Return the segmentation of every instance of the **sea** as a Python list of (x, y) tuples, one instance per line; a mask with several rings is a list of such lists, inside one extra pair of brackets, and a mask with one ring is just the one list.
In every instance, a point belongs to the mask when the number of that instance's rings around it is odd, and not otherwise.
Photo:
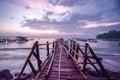
[[(46, 41), (49, 41), (50, 43), (54, 41), (55, 40), (57, 39), (51, 38), (36, 38), (32, 40), (30, 40), (27, 42), (18, 42), (4, 43), (0, 43), (0, 70), (9, 69), (12, 74), (19, 73), (21, 70), (26, 60), (26, 59), (28, 56), (35, 41), (38, 41), (40, 45), (41, 44), (46, 43)], [(115, 72), (120, 72), (120, 42), (118, 41), (108, 41), (98, 40), (98, 42), (96, 43), (90, 43), (88, 42), (95, 52), (95, 53), (98, 57), (102, 58), (102, 61), (105, 68)], [(46, 57), (47, 53), (46, 50), (46, 46), (40, 46), (39, 48), (40, 54), (40, 58), (43, 62), (45, 60), (47, 56)], [(31, 72), (31, 70), (28, 64), (24, 72), (26, 73)], [(31, 61), (33, 61), (34, 64), (38, 64), (34, 62), (36, 61), (35, 60), (34, 56), (32, 56)], [(86, 42), (78, 42), (83, 44)], [(50, 45), (50, 48), (52, 48), (52, 45)], [(37, 66), (34, 67), (37, 68)]]

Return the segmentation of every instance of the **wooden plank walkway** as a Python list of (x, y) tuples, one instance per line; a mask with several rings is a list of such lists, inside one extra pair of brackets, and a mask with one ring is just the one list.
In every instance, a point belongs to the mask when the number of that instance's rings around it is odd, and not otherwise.
[(51, 58), (48, 63), (43, 70), (44, 71), (40, 71), (40, 73), (38, 73), (35, 79), (36, 80), (85, 80), (82, 74), (79, 73), (81, 72), (79, 72), (74, 64), (74, 63), (70, 57), (68, 59), (67, 54), (67, 53), (64, 47), (63, 46), (63, 45), (60, 40), (58, 40), (56, 46), (55, 45), (55, 50)]
[[(101, 58), (98, 58), (96, 55), (93, 50), (87, 42), (85, 45), (81, 45), (72, 40), (66, 41), (63, 39), (59, 39), (51, 43), (47, 42), (46, 44), (39, 44), (37, 40), (35, 43), (34, 43), (30, 53), (26, 60), (20, 73), (17, 79), (15, 80), (24, 80), (24, 76), (22, 76), (23, 73), (28, 63), (32, 71), (32, 76), (26, 80), (110, 80), (110, 78), (103, 65), (102, 66)], [(47, 55), (47, 57), (44, 62), (41, 61), (40, 56), (39, 50), (39, 46), (41, 46), (42, 45), (46, 45)], [(96, 72), (95, 74), (97, 75), (96, 77), (92, 76), (86, 73), (88, 72), (86, 65), (87, 66), (88, 63), (90, 67), (91, 65)], [(37, 62), (37, 68), (36, 70), (35, 65), (33, 65), (31, 59), (30, 61), (31, 56), (34, 56)], [(52, 44), (52, 49), (49, 53), (50, 47), (49, 49), (49, 44)], [(89, 71), (90, 73), (90, 70)]]

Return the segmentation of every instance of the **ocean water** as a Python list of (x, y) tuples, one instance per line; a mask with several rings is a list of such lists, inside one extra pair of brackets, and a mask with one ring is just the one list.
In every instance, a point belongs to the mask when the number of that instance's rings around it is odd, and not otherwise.
[[(24, 63), (25, 63), (25, 61), (29, 54), (32, 46), (35, 41), (39, 41), (40, 45), (42, 43), (46, 43), (46, 41), (52, 42), (56, 39), (48, 38), (39, 38), (41, 39), (36, 39), (28, 41), (29, 42), (20, 43), (16, 42), (12, 43), (3, 43), (5, 44), (1, 43), (0, 46), (0, 70), (7, 69), (9, 69), (12, 74), (19, 72), (22, 68)], [(106, 69), (108, 69), (113, 70), (117, 72), (120, 71), (120, 42), (114, 41), (102, 41), (100, 40), (96, 43), (89, 43), (90, 45), (93, 49), (97, 55), (99, 57), (103, 58), (102, 62)], [(40, 54), (40, 58), (43, 62), (45, 60), (46, 56), (46, 46), (39, 47), (40, 49), (39, 48)], [(31, 72), (31, 70), (28, 65), (27, 68), (26, 67), (25, 72)], [(38, 63), (35, 63), (35, 59), (33, 56), (31, 59), (35, 65), (36, 64)], [(84, 42), (79, 42), (82, 44), (84, 44)], [(50, 47), (52, 47), (51, 45)]]
[[(103, 59), (101, 60), (103, 64), (103, 65), (105, 68), (115, 72), (120, 72), (120, 42), (118, 41), (108, 41), (98, 40), (98, 42), (96, 43), (90, 43), (88, 42), (94, 51), (97, 56), (101, 58)], [(79, 42), (83, 45), (85, 42)]]
[[(40, 43), (38, 44), (46, 43), (46, 41), (49, 41), (50, 43), (54, 41), (56, 39), (50, 38), (39, 38), (41, 39), (37, 39), (31, 40), (27, 42), (20, 42), (4, 43), (0, 43), (0, 70), (8, 69), (13, 74), (21, 71), (22, 68), (24, 63), (25, 63), (26, 59), (28, 56), (35, 41), (37, 41)], [(43, 62), (45, 60), (47, 56), (45, 55), (47, 55), (46, 52), (47, 54), (46, 50), (46, 46), (39, 46), (40, 58)], [(24, 72), (26, 73), (31, 72), (31, 70), (29, 66), (30, 65), (28, 65), (25, 70)], [(32, 63), (36, 65), (37, 65), (36, 60), (32, 55), (31, 59)], [(50, 45), (50, 48), (52, 48), (52, 45)], [(35, 66), (36, 68), (38, 67), (36, 66)]]

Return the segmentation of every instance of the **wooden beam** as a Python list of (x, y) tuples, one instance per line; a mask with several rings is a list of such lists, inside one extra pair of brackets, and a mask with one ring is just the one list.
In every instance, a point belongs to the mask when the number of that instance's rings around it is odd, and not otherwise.
[[(48, 45), (45, 43), (41, 44), (38, 44), (38, 46)], [(53, 43), (48, 43), (51, 44)]]
[(46, 45), (47, 51), (47, 57), (49, 54), (49, 42), (47, 40), (47, 47)]
[(26, 61), (18, 77), (18, 80), (20, 79), (21, 75), (22, 75), (25, 68), (32, 54), (33, 53), (36, 46), (36, 41), (33, 45), (30, 53), (26, 60)]
[(60, 49), (59, 62), (59, 69), (58, 76), (58, 80), (61, 80), (60, 76), (61, 72), (61, 62), (62, 52), (62, 48), (60, 44)]
[[(79, 53), (79, 44), (77, 44), (76, 47), (76, 53), (78, 53)], [(76, 54), (75, 57), (77, 59), (78, 59), (78, 55)]]
[(30, 66), (30, 67), (32, 70), (32, 71), (35, 75), (36, 76), (37, 71), (35, 69), (33, 65), (30, 60), (28, 62)]
[(45, 68), (48, 63), (51, 59), (52, 55), (49, 55), (41, 65), (41, 69), (38, 73), (35, 78), (35, 80), (38, 80), (39, 76), (43, 73), (42, 72)]
[(55, 53), (52, 54), (52, 60), (51, 58), (50, 64), (45, 75), (46, 80), (49, 76), (50, 71), (53, 63), (54, 57), (54, 55)]
[[(91, 47), (89, 46), (89, 49), (92, 55), (94, 57), (97, 63), (97, 62), (102, 72), (102, 75), (105, 76), (109, 79), (111, 78), (108, 76), (108, 73), (106, 71), (100, 60), (98, 58), (95, 54)], [(88, 44), (89, 45), (89, 44)]]
[(38, 68), (39, 72), (41, 68), (41, 66), (42, 60), (41, 62), (40, 57), (39, 50), (38, 41), (36, 41), (36, 48), (37, 56)]
[(85, 51), (83, 55), (84, 57), (84, 59), (83, 70), (84, 75), (86, 71), (87, 59), (87, 54), (88, 44), (85, 44)]

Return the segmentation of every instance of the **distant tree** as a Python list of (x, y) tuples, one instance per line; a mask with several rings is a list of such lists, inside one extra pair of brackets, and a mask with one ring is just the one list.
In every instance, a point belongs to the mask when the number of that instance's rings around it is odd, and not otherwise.
[(98, 39), (109, 39), (114, 40), (112, 39), (120, 40), (120, 31), (112, 30), (111, 30), (107, 33), (100, 34), (95, 37)]

